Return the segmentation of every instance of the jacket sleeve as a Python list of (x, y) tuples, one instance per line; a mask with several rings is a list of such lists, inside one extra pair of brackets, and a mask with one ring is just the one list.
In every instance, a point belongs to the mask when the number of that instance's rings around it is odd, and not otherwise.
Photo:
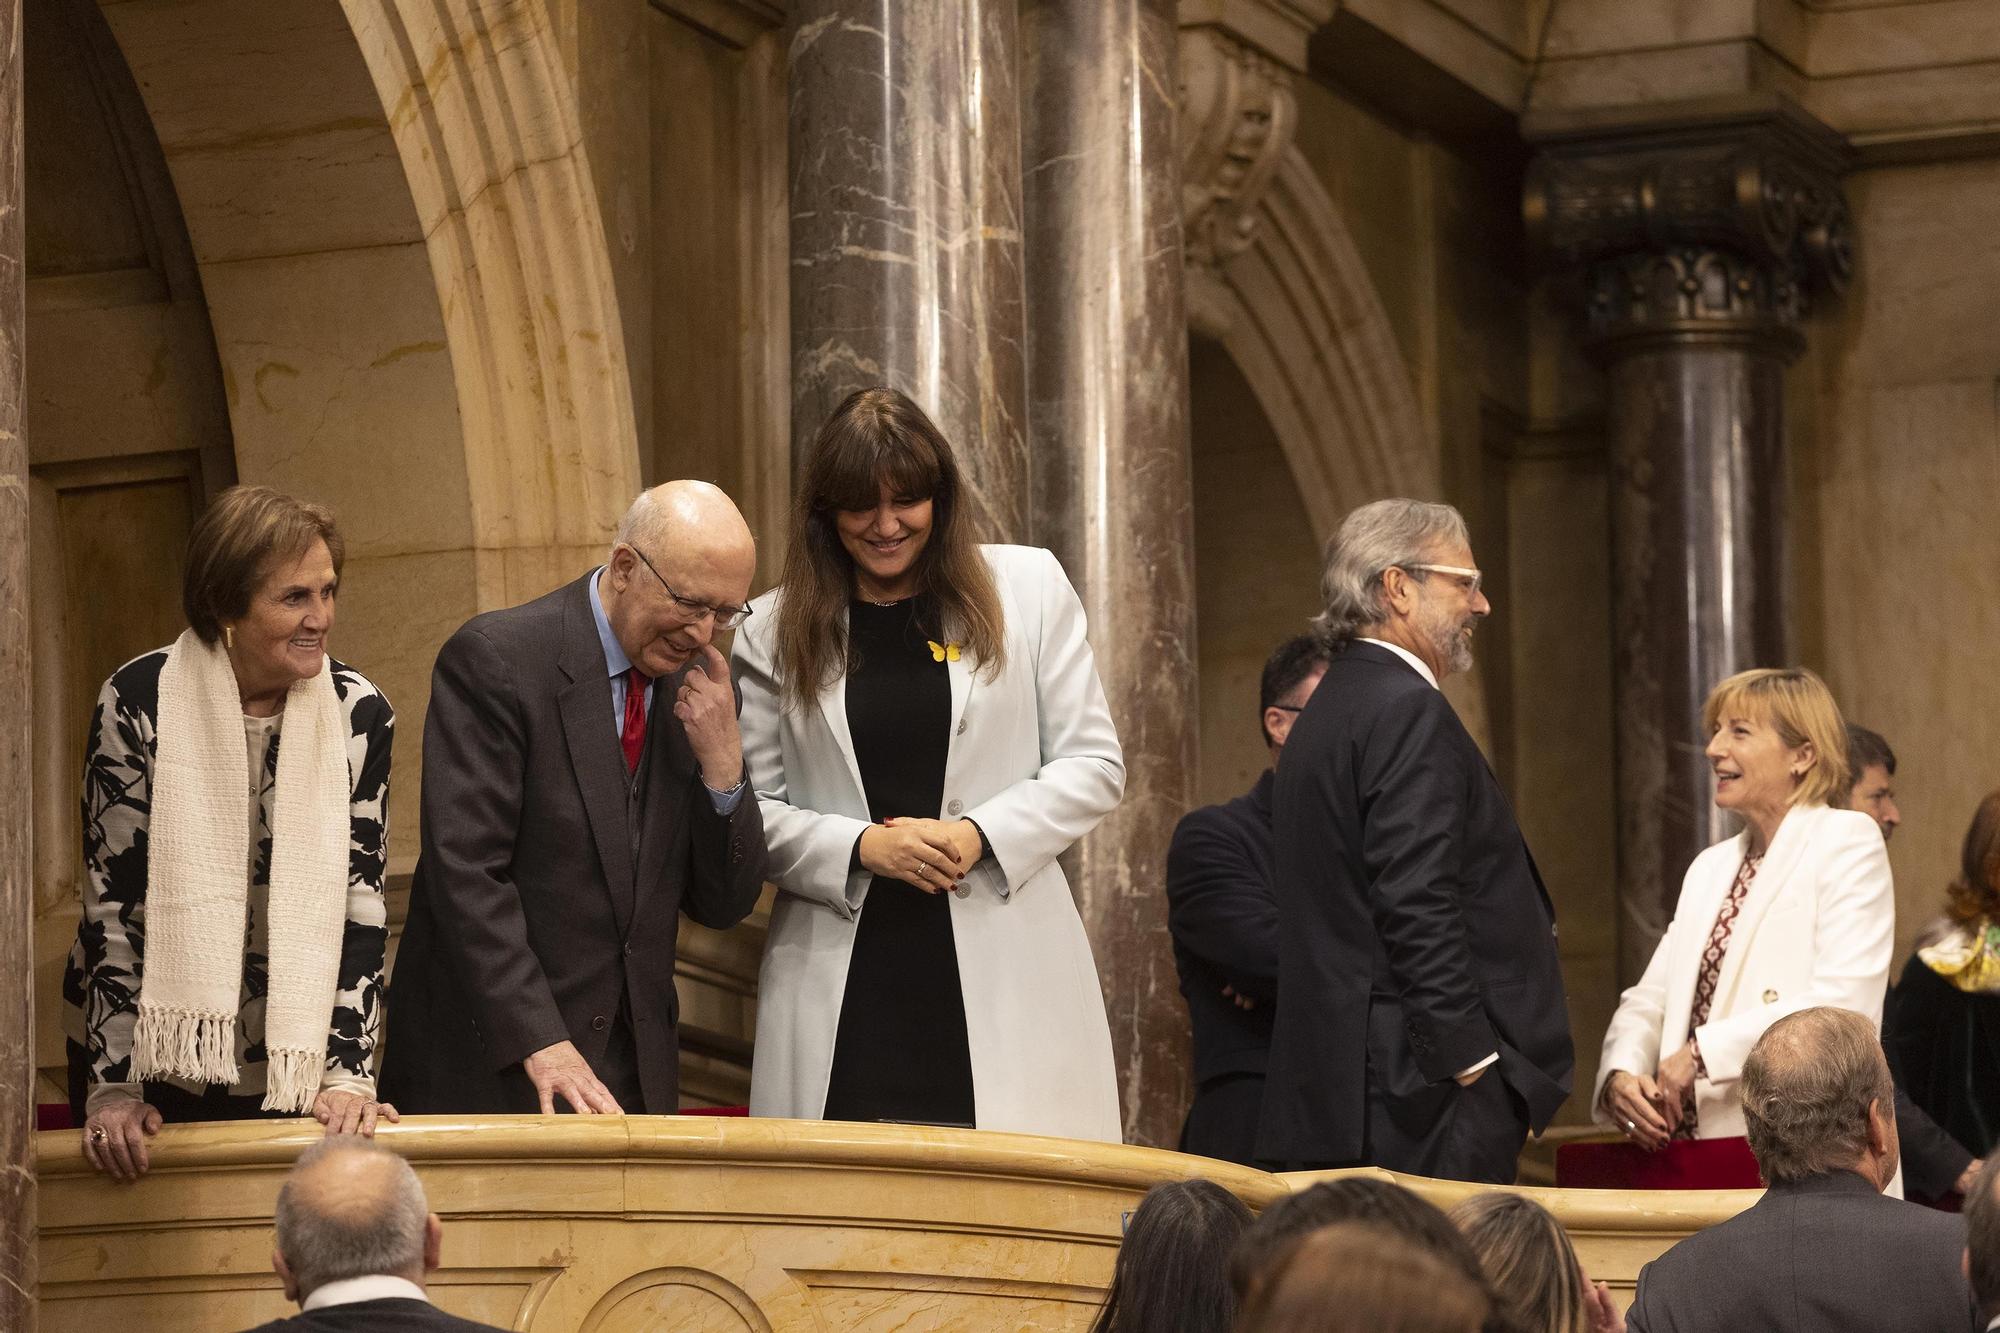
[(1170, 932), (1177, 943), (1217, 971), (1237, 993), (1265, 1003), (1275, 998), (1279, 930), (1276, 897), (1221, 810), (1197, 810), (1182, 819), (1170, 844), (1166, 875)]
[(374, 1060), (382, 1018), (383, 974), (387, 936), (385, 891), (389, 784), (394, 733), (394, 714), (386, 698), (371, 689), (351, 710), (350, 768), (353, 775), (350, 798), (350, 858), (347, 912), (321, 1088), (374, 1096)]
[(1777, 1019), (1809, 1007), (1830, 1006), (1852, 1010), (1878, 1024), (1892, 956), (1894, 927), (1893, 882), (1884, 840), (1866, 815), (1828, 819), (1818, 835), (1825, 843), (1816, 849), (1818, 906), (1810, 983), (1803, 991), (1729, 1015), (1697, 1028), (1696, 1035), (1709, 1084), (1724, 1085), (1740, 1077), (1743, 1061), (1759, 1036)]
[(1008, 662), (1007, 671), (1029, 668), (1034, 672), (1040, 763), (1038, 770), (963, 813), (983, 832), (999, 872), (997, 888), (1003, 897), (1032, 878), (1111, 813), (1123, 795), (1125, 776), (1122, 752), (1088, 642), (1084, 607), (1052, 552), (1035, 551), (1037, 572), (1020, 575), (1037, 579), (1033, 592), (1015, 597), (1017, 607), (1038, 607), (1040, 618), (1027, 638), (1034, 654), (1031, 663)]
[(1461, 840), (1467, 817), (1471, 776), (1465, 771), (1464, 751), (1449, 731), (1458, 725), (1441, 693), (1429, 688), (1404, 692), (1388, 701), (1362, 746), (1356, 781), (1363, 814), (1362, 860), (1369, 885), (1370, 906), (1392, 988), (1400, 998), (1411, 1052), (1427, 1080), (1441, 1083), (1498, 1051), (1500, 1042), (1484, 1010), (1460, 906), (1464, 857)]
[(151, 720), (121, 699), (113, 677), (103, 685), (92, 720), (85, 756), (81, 815), (83, 846), (82, 920), (64, 976), (65, 1002), (78, 1012), (93, 1090), (137, 1098), (142, 1087), (129, 1079), (136, 1005), (143, 974), (152, 757)]
[(850, 919), (859, 909), (871, 876), (854, 864), (855, 848), (869, 821), (807, 809), (791, 803), (782, 745), (782, 693), (762, 629), (738, 632), (732, 647), (732, 671), (742, 691), (741, 731), (746, 771), (756, 797), (768, 852), (767, 874), (780, 890), (827, 907)]
[(437, 895), (437, 914), (451, 925), (439, 934), (439, 946), (453, 955), (453, 971), (465, 986), (486, 1050), (496, 1069), (511, 1067), (542, 1048), (569, 1039), (547, 977), (529, 942), (525, 914), (512, 869), (515, 839), (522, 821), (526, 738), (511, 671), (493, 644), (479, 630), (465, 626), (448, 640), (437, 657), (425, 730), (421, 823), (427, 892)]
[[(747, 792), (726, 815), (717, 811), (709, 790), (696, 772), (691, 802), (690, 863), (681, 903), (682, 911), (701, 925), (720, 931), (735, 926), (755, 907), (767, 869), (767, 852), (760, 802)], [(743, 709), (743, 694), (739, 683), (736, 698), (740, 729)], [(745, 774), (749, 772), (746, 755)]]

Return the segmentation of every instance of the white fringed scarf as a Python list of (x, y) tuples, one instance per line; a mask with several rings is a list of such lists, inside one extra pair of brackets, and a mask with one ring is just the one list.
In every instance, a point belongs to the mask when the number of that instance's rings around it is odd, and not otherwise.
[[(174, 643), (161, 672), (149, 825), (146, 945), (130, 1078), (164, 1076), (228, 1085), (236, 1083), (235, 1041), (244, 962), (249, 853), (246, 799), (250, 779), (237, 682), (223, 647), (206, 645), (189, 629)], [(269, 1063), (265, 1110), (309, 1111), (321, 1084), (344, 928), (349, 860), (349, 781), (345, 719), (324, 659), (318, 675), (293, 685), (287, 696), (276, 777), (268, 910), (269, 980), (264, 1028)]]

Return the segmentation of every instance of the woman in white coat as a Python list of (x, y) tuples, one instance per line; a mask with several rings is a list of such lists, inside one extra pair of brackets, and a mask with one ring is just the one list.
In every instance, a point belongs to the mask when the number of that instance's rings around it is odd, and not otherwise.
[(1860, 1013), (1879, 1025), (1893, 943), (1894, 911), (1891, 873), (1879, 827), (1865, 814), (1841, 808), (1848, 787), (1845, 725), (1825, 684), (1809, 670), (1763, 670), (1743, 672), (1717, 685), (1703, 707), (1718, 806), (1741, 817), (1744, 831), (1703, 851), (1687, 870), (1674, 918), (1640, 981), (1623, 994), (1604, 1041), (1593, 1102), (1596, 1119), (1652, 1150), (1676, 1138), (1718, 1138), (1744, 1135), (1738, 1081), (1744, 1059), (1759, 1036), (1780, 1017), (1811, 1006), (1835, 1006)]
[(1121, 753), (1085, 636), (1083, 609), (1059, 564), (1046, 550), (974, 543), (951, 448), (923, 412), (903, 394), (878, 387), (851, 395), (821, 428), (801, 476), (783, 582), (758, 600), (734, 646), (746, 764), (761, 806), (778, 895), (761, 972), (750, 1109), (755, 1115), (956, 1125), (1118, 1141), (1120, 1122), (1108, 1026), (1090, 947), (1057, 857), (1116, 806), (1125, 782)]

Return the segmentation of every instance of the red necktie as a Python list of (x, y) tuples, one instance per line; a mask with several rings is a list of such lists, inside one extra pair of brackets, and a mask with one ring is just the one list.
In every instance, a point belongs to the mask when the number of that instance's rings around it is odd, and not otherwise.
[(628, 673), (628, 685), (620, 739), (629, 774), (636, 771), (645, 739), (646, 725), (645, 691), (650, 679), (635, 666)]

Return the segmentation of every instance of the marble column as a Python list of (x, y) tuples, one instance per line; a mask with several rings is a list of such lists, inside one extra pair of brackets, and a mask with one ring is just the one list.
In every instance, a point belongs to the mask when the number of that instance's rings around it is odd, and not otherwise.
[(970, 484), (972, 514), (987, 539), (1027, 541), (1030, 474), (1025, 418), (1020, 145), (1015, 0), (973, 0), (949, 5), (893, 0), (800, 0), (792, 9), (789, 50), (793, 388), (792, 437), (797, 461), (830, 410), (855, 389), (883, 383), (903, 390), (930, 413), (953, 444)]
[(28, 458), (23, 430), (24, 402), (25, 274), (22, 155), (23, 79), (20, 0), (0, 0), (0, 773), (8, 776), (0, 786), (0, 1329), (25, 1329), (34, 1327), (36, 1229), (33, 1147), (33, 886), (31, 874), (30, 713)]
[(1579, 277), (1589, 338), (1608, 371), (1613, 500), (1621, 979), (1635, 981), (1671, 916), (1684, 871), (1698, 851), (1735, 830), (1714, 804), (1699, 708), (1712, 685), (1743, 668), (1793, 664), (1788, 621), (1784, 368), (1802, 348), (1808, 291), (1838, 291), (1851, 273), (1848, 214), (1837, 180), (1845, 159), (1840, 140), (1786, 103), (1670, 125), (1578, 130), (1546, 137), (1528, 178), (1526, 209), (1531, 232), (1549, 260)]
[(1195, 601), (1180, 183), (1175, 141), (1176, 7), (1172, 0), (1026, 0), (1021, 9), (1029, 312), (1030, 434), (1035, 460), (1035, 541), (1055, 550), (1078, 587), (1128, 767), (1125, 800), (1072, 857), (1072, 882), (1093, 946), (1110, 1016), (1128, 1142), (1173, 1145), (1187, 1096), (1186, 1023), (1165, 925), (1164, 866), (1172, 828), (1193, 800), (1196, 771)]

